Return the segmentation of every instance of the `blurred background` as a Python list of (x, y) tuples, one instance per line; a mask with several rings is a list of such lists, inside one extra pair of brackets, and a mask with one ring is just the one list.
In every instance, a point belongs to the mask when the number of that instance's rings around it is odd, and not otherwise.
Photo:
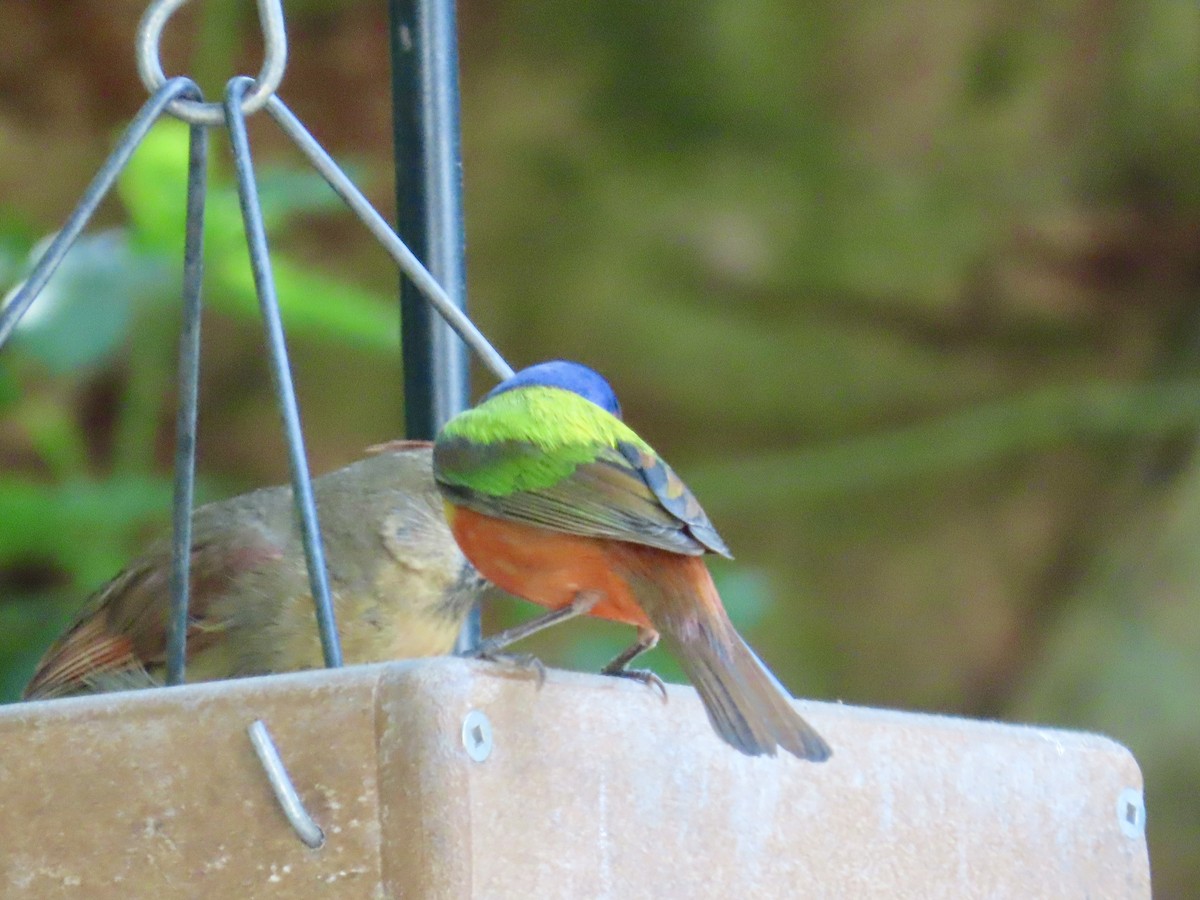
[[(1156, 895), (1168, 898), (1200, 893), (1200, 456), (1200, 16), (1193, 0), (839, 3), (774, 0), (464, 0), (459, 11), (471, 311), (515, 367), (553, 356), (579, 358), (608, 374), (630, 421), (692, 485), (738, 558), (714, 569), (735, 623), (798, 696), (1097, 730), (1128, 744), (1145, 770)], [(168, 523), (186, 133), (172, 122), (158, 128), (0, 359), (0, 700), (15, 700), (37, 657), (82, 601)], [(251, 125), (313, 471), (349, 463), (369, 444), (398, 436), (402, 415), (395, 268), (268, 121)], [(59, 226), (145, 94), (134, 72), (131, 44), (142, 0), (45, 0), (0, 4), (0, 293), (21, 279), (36, 243)], [(227, 159), (218, 141), (209, 209), (199, 452), (202, 499), (286, 480), (286, 467)], [(287, 1), (292, 53), (281, 94), (391, 217), (393, 207), (387, 18), (385, 0)], [(165, 69), (194, 75), (212, 96), (231, 72), (256, 72), (261, 60), (253, 3), (208, 0), (190, 5), (168, 28)], [(566, 626), (532, 648), (553, 664), (594, 669), (628, 641), (625, 630), (590, 621)], [(488, 611), (488, 630), (529, 614), (516, 603)], [(673, 661), (656, 652), (658, 671), (677, 678)]]

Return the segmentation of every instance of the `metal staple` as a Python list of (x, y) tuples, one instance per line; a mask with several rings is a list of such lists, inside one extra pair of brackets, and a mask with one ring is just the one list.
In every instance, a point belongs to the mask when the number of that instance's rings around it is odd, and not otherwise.
[(286, 817), (303, 843), (314, 850), (322, 847), (325, 842), (325, 834), (307, 811), (287, 772), (280, 755), (263, 721), (256, 720), (248, 727), (248, 733), (254, 749), (263, 767), (269, 783)]

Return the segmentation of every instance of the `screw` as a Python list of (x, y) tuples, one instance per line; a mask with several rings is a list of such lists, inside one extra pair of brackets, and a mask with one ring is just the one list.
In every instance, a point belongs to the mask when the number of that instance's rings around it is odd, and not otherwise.
[(491, 723), (486, 715), (478, 710), (471, 710), (465, 715), (462, 726), (462, 741), (469, 757), (476, 762), (483, 762), (489, 757), (493, 746), (493, 739)]
[(1143, 836), (1145, 828), (1145, 811), (1144, 798), (1142, 792), (1133, 788), (1127, 788), (1120, 793), (1117, 802), (1117, 809), (1118, 823), (1122, 833), (1131, 838), (1139, 838)]

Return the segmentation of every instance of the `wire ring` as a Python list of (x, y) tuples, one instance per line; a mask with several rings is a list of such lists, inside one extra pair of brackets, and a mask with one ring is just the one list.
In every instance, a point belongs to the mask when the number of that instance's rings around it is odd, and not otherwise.
[[(242, 104), (243, 114), (249, 115), (261, 109), (274, 94), (282, 81), (287, 61), (287, 39), (281, 0), (256, 0), (265, 49), (263, 67)], [(139, 23), (135, 44), (137, 69), (143, 83), (152, 94), (167, 81), (159, 56), (162, 35), (169, 18), (189, 0), (156, 0), (147, 9)], [(172, 102), (166, 109), (171, 115), (190, 124), (211, 126), (225, 124), (225, 115), (222, 103), (200, 102), (180, 99)]]

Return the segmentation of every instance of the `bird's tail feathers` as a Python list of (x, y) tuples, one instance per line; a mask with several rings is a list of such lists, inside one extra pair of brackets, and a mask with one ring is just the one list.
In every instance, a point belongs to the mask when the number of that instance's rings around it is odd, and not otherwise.
[(713, 634), (702, 625), (693, 636), (681, 641), (676, 636), (663, 634), (664, 642), (673, 651), (701, 697), (712, 725), (724, 740), (742, 752), (751, 755), (774, 755), (780, 748), (800, 758), (818, 762), (829, 759), (831, 748), (793, 707), (790, 697), (730, 625), (722, 622), (724, 634)]
[(665, 645), (673, 652), (701, 697), (712, 724), (722, 739), (748, 755), (774, 755), (780, 749), (810, 761), (823, 761), (831, 755), (830, 747), (794, 708), (791, 696), (738, 634), (726, 614), (707, 568), (701, 559), (692, 557), (680, 560), (670, 573), (659, 567), (655, 577), (642, 579), (640, 595), (652, 601), (645, 606)]
[(789, 694), (736, 632), (726, 613), (703, 558), (670, 554), (649, 547), (625, 548), (619, 561), (637, 599), (667, 648), (672, 651), (700, 695), (713, 727), (726, 742), (747, 755), (775, 755), (780, 748), (804, 760), (823, 761), (831, 756), (830, 747), (795, 709)]

